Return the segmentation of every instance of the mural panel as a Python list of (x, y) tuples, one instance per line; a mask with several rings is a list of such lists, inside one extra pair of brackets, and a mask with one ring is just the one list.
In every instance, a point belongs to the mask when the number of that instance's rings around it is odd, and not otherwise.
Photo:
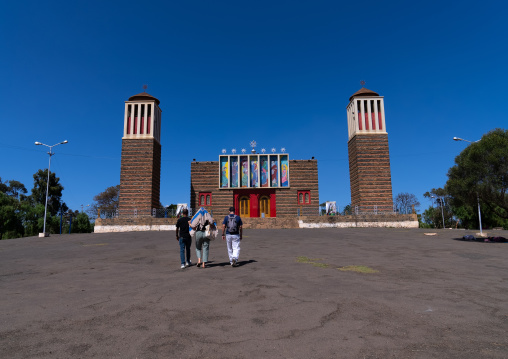
[(231, 187), (235, 188), (238, 187), (238, 157), (236, 156), (231, 156), (230, 159), (230, 166), (231, 180), (230, 178)]
[(222, 157), (220, 158), (221, 174), (220, 187), (225, 188), (227, 188), (229, 184), (228, 179), (228, 158), (226, 157)]
[(242, 156), (240, 157), (241, 171), (241, 187), (249, 187), (248, 172), (248, 160), (247, 156)]
[(281, 187), (289, 187), (289, 168), (288, 157), (287, 155), (283, 155), (282, 154), (280, 163), (281, 169)]
[(278, 187), (278, 167), (279, 169), (278, 162), (278, 156), (274, 155), (270, 156), (270, 175), (271, 173), (270, 183), (271, 187)]
[(260, 185), (261, 183), (261, 187), (267, 187), (269, 186), (268, 175), (268, 156), (260, 156), (260, 166), (261, 180)]
[(251, 168), (250, 166), (251, 178), (251, 187), (259, 187), (258, 168), (258, 157), (256, 156), (251, 156), (250, 158)]

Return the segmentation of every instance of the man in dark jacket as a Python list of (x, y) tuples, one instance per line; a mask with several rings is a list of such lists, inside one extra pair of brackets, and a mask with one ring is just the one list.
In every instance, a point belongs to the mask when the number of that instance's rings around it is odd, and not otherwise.
[[(182, 213), (182, 217), (177, 220), (176, 227), (176, 238), (179, 242), (180, 247), (181, 269), (192, 265), (190, 258), (190, 254), (191, 238), (189, 231), (189, 221), (191, 220), (188, 216), (188, 210), (183, 208)], [(187, 260), (184, 259), (187, 258)]]
[(239, 215), (235, 215), (235, 208), (230, 206), (229, 211), (230, 211), (229, 215), (224, 218), (223, 225), (223, 230), (222, 239), (226, 240), (228, 252), (230, 263), (232, 267), (236, 267), (237, 265), (240, 252), (240, 244), (242, 237), (243, 232), (242, 227), (243, 223)]

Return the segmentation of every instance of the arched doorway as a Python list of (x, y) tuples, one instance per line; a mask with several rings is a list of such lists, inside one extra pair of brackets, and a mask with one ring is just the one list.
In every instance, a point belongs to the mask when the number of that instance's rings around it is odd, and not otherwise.
[(259, 204), (260, 212), (260, 216), (262, 217), (263, 212), (265, 217), (270, 217), (270, 198), (267, 196), (262, 196), (260, 199)]
[(248, 196), (243, 196), (239, 198), (240, 216), (242, 217), (250, 217), (250, 200)]

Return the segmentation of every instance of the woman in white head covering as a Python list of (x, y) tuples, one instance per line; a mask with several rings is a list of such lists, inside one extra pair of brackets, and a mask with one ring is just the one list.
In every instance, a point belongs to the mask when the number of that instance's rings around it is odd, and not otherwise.
[(210, 239), (206, 237), (205, 232), (205, 227), (208, 225), (215, 227), (215, 222), (213, 218), (205, 208), (201, 207), (195, 214), (189, 222), (189, 226), (192, 228), (191, 236), (196, 238), (195, 239), (196, 255), (198, 259), (197, 266), (199, 268), (205, 268), (206, 263), (208, 260)]

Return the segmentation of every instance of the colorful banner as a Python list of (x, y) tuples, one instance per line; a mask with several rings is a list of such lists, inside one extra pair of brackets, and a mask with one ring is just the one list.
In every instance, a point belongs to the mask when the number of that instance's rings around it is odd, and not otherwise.
[(274, 155), (270, 156), (270, 174), (271, 176), (270, 181), (271, 187), (278, 187), (278, 170), (279, 166), (278, 165), (278, 161), (277, 156), (272, 156)]
[(250, 161), (251, 165), (250, 169), (251, 175), (251, 187), (259, 187), (258, 168), (258, 157), (256, 156), (251, 156)]
[(289, 185), (289, 169), (288, 156), (286, 155), (282, 155), (281, 158), (281, 165), (280, 163), (281, 171), (281, 187), (288, 187)]
[(248, 158), (245, 156), (241, 156), (240, 158), (241, 172), (240, 176), (241, 180), (241, 187), (248, 187), (248, 162)]
[(260, 156), (260, 161), (261, 181), (261, 187), (267, 187), (269, 186), (268, 175), (268, 157), (266, 156)]
[(231, 187), (235, 187), (234, 188), (238, 187), (238, 157), (236, 156), (231, 156), (230, 159), (230, 167), (231, 165), (230, 171), (231, 175), (231, 179), (230, 184), (231, 182)]
[(221, 175), (220, 186), (223, 188), (227, 188), (229, 183), (228, 180), (228, 158), (226, 157), (221, 157), (220, 160), (221, 171)]

